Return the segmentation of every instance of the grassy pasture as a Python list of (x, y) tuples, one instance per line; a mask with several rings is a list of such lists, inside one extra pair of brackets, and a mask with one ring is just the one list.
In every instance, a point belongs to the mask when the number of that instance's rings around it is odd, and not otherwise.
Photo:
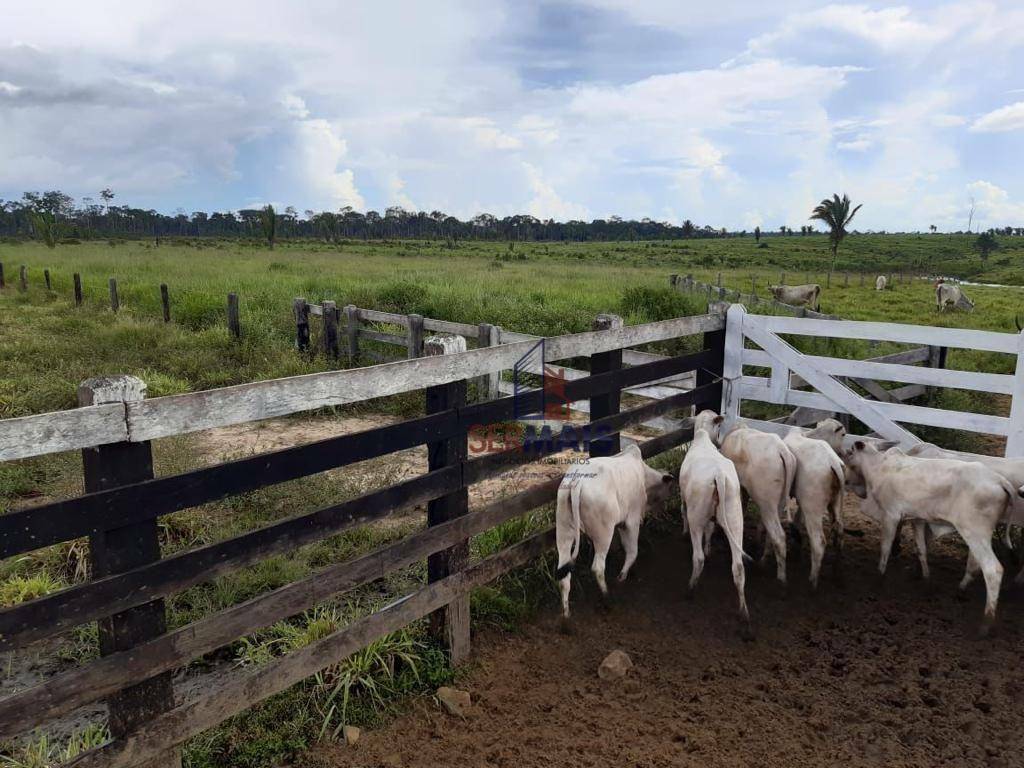
[[(829, 256), (825, 237), (772, 237), (759, 249), (752, 238), (645, 243), (461, 243), (452, 249), (439, 242), (285, 243), (272, 252), (255, 243), (207, 241), (88, 243), (48, 249), (36, 244), (0, 243), (8, 288), (0, 293), (0, 419), (74, 406), (77, 383), (94, 375), (129, 373), (145, 379), (153, 396), (323, 370), (334, 364), (322, 355), (300, 355), (294, 350), (291, 302), (295, 296), (470, 323), (489, 322), (517, 331), (548, 335), (587, 330), (595, 313), (613, 311), (636, 323), (704, 311), (704, 297), (670, 291), (667, 276), (688, 273), (712, 283), (720, 270), (726, 287), (749, 292), (752, 275), (760, 293), (785, 270), (790, 285), (811, 279), (824, 285)], [(909, 279), (910, 272), (947, 274), (982, 281), (1024, 284), (1024, 250), (1009, 238), (984, 266), (970, 251), (969, 237), (940, 236), (851, 236), (841, 247), (839, 267), (822, 299), (822, 309), (844, 317), (1012, 331), (1024, 288), (967, 288), (977, 304), (976, 312), (936, 315), (931, 281)], [(193, 741), (186, 752), (188, 765), (276, 765), (343, 721), (371, 723), (394, 695), (432, 687), (451, 673), (415, 632), (397, 635), (372, 653), (281, 695)], [(310, 508), (347, 499), (369, 489), (322, 475), (168, 516), (161, 531), (165, 553), (212, 542)], [(170, 624), (178, 626), (406, 534), (409, 526), (350, 532), (186, 591), (168, 603)], [(327, 605), (245, 639), (200, 666), (230, 660), (251, 665), (311, 640), (373, 605), (374, 595), (358, 595), (351, 601)], [(0, 601), (7, 606), (87, 578), (83, 543), (73, 542), (0, 564)], [(68, 454), (0, 465), (0, 512), (25, 505), (33, 497), (60, 498), (81, 492), (80, 457)], [(474, 594), (474, 612), (503, 627), (513, 626), (544, 590), (541, 570)], [(156, 442), (157, 474), (184, 471), (198, 464), (193, 436)], [(59, 665), (80, 664), (95, 652), (94, 626), (70, 634), (55, 650)], [(474, 551), (481, 556), (519, 539), (545, 520), (541, 516), (477, 538)], [(1011, 372), (1010, 358), (967, 350), (950, 356), (953, 367)], [(339, 410), (325, 419), (373, 409), (414, 414), (422, 398), (411, 396)], [(235, 342), (226, 331), (225, 304), (230, 290), (240, 295), (243, 339)], [(881, 294), (874, 291), (874, 275), (903, 268), (909, 277)], [(992, 410), (994, 403), (952, 393), (944, 406)], [(159, 283), (170, 286), (172, 323), (161, 322)], [(73, 307), (72, 273), (82, 274), (86, 306)], [(110, 312), (107, 279), (118, 280), (122, 311)], [(820, 348), (812, 338), (807, 348), (841, 354), (851, 344), (837, 341)], [(22, 263), (29, 268), (30, 291), (17, 291), (17, 271)], [(341, 686), (354, 697), (343, 715), (335, 708)], [(31, 752), (11, 750), (16, 762), (33, 765)], [(43, 288), (43, 269), (51, 270), (53, 291)], [(376, 480), (382, 485), (395, 481), (383, 468)], [(35, 752), (59, 748), (36, 740)], [(843, 287), (843, 269), (851, 270), (849, 287)], [(401, 579), (420, 579), (414, 568)]]

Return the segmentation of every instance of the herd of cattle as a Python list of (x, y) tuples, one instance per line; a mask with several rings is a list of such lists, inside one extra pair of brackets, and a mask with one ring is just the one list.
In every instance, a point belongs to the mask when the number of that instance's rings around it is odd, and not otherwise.
[[(958, 454), (923, 443), (906, 452), (889, 444), (847, 439), (844, 427), (835, 419), (826, 419), (808, 432), (795, 427), (784, 437), (747, 427), (742, 421), (727, 426), (724, 417), (706, 409), (695, 418), (693, 439), (682, 463), (678, 478), (684, 529), (689, 531), (693, 553), (689, 588), (692, 592), (701, 574), (715, 527), (721, 527), (731, 552), (733, 580), (738, 593), (743, 635), (752, 638), (745, 594), (745, 561), (750, 559), (743, 548), (745, 496), (754, 501), (759, 513), (758, 527), (763, 537), (762, 563), (774, 553), (777, 580), (785, 585), (787, 544), (783, 521), (803, 529), (811, 551), (810, 582), (815, 589), (826, 545), (825, 528), (828, 523), (838, 565), (842, 553), (844, 489), (849, 489), (861, 498), (861, 511), (880, 525), (881, 547), (879, 571), (883, 575), (902, 520), (912, 523), (923, 578), (928, 578), (927, 549), (929, 540), (956, 531), (969, 548), (966, 569), (959, 588), (962, 593), (980, 571), (984, 578), (987, 596), (981, 633), (986, 634), (995, 617), (1003, 569), (991, 545), (997, 524), (1024, 525), (1024, 460)], [(616, 528), (626, 556), (618, 578), (623, 582), (636, 559), (639, 530), (648, 506), (667, 501), (676, 479), (648, 466), (634, 444), (613, 457), (592, 458), (587, 465), (569, 470), (559, 486), (556, 509), (557, 578), (560, 587), (564, 620), (568, 620), (571, 572), (579, 552), (581, 532), (591, 539), (594, 551), (592, 569), (602, 594), (606, 596), (605, 562)]]
[[(821, 286), (817, 284), (796, 285), (798, 286), (774, 285), (767, 286), (777, 301), (794, 306), (805, 306), (814, 311), (818, 311), (820, 307)], [(941, 277), (935, 282), (936, 307), (937, 311), (943, 311), (948, 307), (972, 312), (975, 303), (965, 295), (958, 284), (945, 282)], [(881, 291), (886, 289), (888, 282), (883, 274), (876, 278), (875, 289)]]

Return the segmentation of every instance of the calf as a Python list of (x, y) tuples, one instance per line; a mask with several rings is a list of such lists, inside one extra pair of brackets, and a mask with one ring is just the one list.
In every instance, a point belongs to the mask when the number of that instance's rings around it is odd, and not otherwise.
[(702, 571), (716, 520), (724, 532), (731, 551), (733, 580), (738, 593), (741, 630), (746, 638), (752, 638), (748, 608), (745, 597), (745, 573), (743, 560), (747, 557), (742, 549), (743, 529), (743, 514), (740, 484), (734, 464), (717, 450), (709, 431), (719, 428), (724, 417), (705, 410), (696, 417), (694, 437), (682, 464), (679, 477), (684, 525), (691, 535), (693, 564), (689, 587), (692, 594)]
[[(777, 579), (781, 584), (786, 585), (786, 538), (781, 524), (791, 492), (796, 470), (796, 459), (779, 436), (750, 428), (739, 422), (723, 436), (721, 421), (714, 421), (714, 412), (706, 411), (697, 417), (699, 423), (710, 424), (709, 435), (719, 446), (722, 454), (734, 463), (741, 485), (758, 506), (762, 527), (775, 554)], [(767, 544), (762, 553), (762, 563), (766, 562), (769, 551)]]
[(558, 564), (555, 576), (560, 586), (564, 619), (568, 621), (571, 574), (579, 549), (581, 531), (587, 534), (594, 546), (592, 569), (603, 596), (607, 596), (608, 590), (605, 578), (605, 562), (616, 527), (626, 556), (617, 580), (624, 581), (637, 556), (639, 530), (648, 504), (666, 500), (673, 478), (647, 466), (638, 447), (631, 444), (615, 456), (591, 458), (589, 463), (567, 472), (558, 489), (555, 515)]
[(882, 291), (886, 289), (887, 283), (887, 278), (883, 275), (879, 275), (876, 279), (875, 287), (876, 291)]
[(798, 505), (798, 515), (808, 536), (811, 553), (810, 581), (812, 589), (816, 589), (825, 546), (824, 520), (827, 515), (831, 518), (832, 541), (836, 552), (837, 563), (841, 555), (843, 526), (842, 505), (845, 479), (843, 462), (827, 442), (804, 435), (799, 428), (793, 428), (783, 441), (796, 458), (796, 472), (792, 491)]
[(879, 516), (882, 528), (879, 570), (884, 575), (898, 521), (906, 516), (942, 529), (951, 528), (960, 534), (969, 549), (967, 569), (959, 586), (962, 593), (980, 570), (984, 576), (987, 595), (982, 634), (986, 634), (995, 616), (1003, 570), (992, 549), (992, 536), (995, 526), (1013, 504), (1015, 489), (1003, 478), (982, 464), (944, 459), (926, 459), (908, 456), (895, 448), (884, 453), (862, 441), (856, 441), (845, 457), (848, 467), (862, 478), (867, 496)]

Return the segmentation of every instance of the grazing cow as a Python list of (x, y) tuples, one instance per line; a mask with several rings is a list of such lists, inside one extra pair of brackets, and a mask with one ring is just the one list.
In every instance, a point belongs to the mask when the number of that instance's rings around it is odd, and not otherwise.
[(743, 514), (740, 484), (734, 464), (716, 449), (711, 433), (721, 426), (723, 418), (710, 411), (704, 411), (696, 417), (694, 437), (682, 464), (679, 477), (684, 525), (691, 535), (693, 564), (689, 587), (691, 594), (701, 574), (716, 521), (723, 529), (731, 550), (733, 579), (739, 596), (739, 609), (742, 621), (741, 630), (746, 638), (752, 638), (748, 608), (745, 599), (745, 578), (744, 561), (747, 557), (742, 549), (743, 529)]
[(974, 302), (965, 295), (959, 285), (938, 281), (935, 288), (936, 296), (937, 311), (944, 311), (947, 306), (966, 311), (973, 311), (974, 306)]
[(882, 291), (886, 289), (887, 285), (887, 278), (883, 275), (879, 275), (876, 279), (875, 287), (876, 291)]
[(992, 549), (992, 535), (996, 525), (1013, 505), (1016, 491), (1004, 478), (979, 463), (942, 459), (927, 459), (908, 456), (897, 449), (882, 452), (862, 441), (856, 441), (845, 457), (848, 467), (863, 479), (867, 495), (879, 515), (882, 528), (879, 572), (884, 575), (898, 521), (905, 517), (920, 520), (943, 532), (952, 529), (959, 533), (969, 548), (967, 568), (959, 587), (962, 593), (980, 570), (984, 576), (987, 595), (982, 634), (986, 634), (995, 616), (1003, 570)]
[[(713, 422), (708, 434), (718, 445), (723, 455), (734, 463), (741, 485), (758, 506), (762, 527), (775, 554), (777, 579), (782, 585), (786, 584), (786, 539), (780, 519), (785, 514), (796, 471), (796, 459), (778, 435), (749, 428), (740, 422), (726, 434), (722, 436), (722, 422)], [(761, 560), (762, 564), (767, 560), (769, 549), (765, 544)]]
[(842, 506), (845, 478), (844, 463), (827, 442), (804, 435), (799, 428), (793, 428), (783, 441), (796, 458), (796, 473), (793, 485), (793, 495), (798, 504), (798, 515), (808, 536), (811, 553), (810, 581), (812, 589), (816, 589), (825, 546), (824, 521), (827, 514), (831, 517), (832, 541), (837, 560), (841, 556), (843, 525)]
[(647, 466), (638, 447), (631, 444), (615, 456), (591, 458), (589, 463), (568, 471), (558, 488), (555, 519), (558, 562), (556, 577), (560, 586), (564, 620), (569, 619), (569, 597), (572, 571), (579, 549), (581, 532), (586, 533), (595, 547), (592, 568), (603, 597), (608, 594), (605, 576), (605, 562), (616, 527), (626, 556), (617, 580), (624, 581), (636, 558), (639, 530), (648, 504), (667, 500), (669, 489), (674, 478)]
[(817, 283), (797, 286), (771, 285), (767, 286), (776, 300), (786, 304), (798, 306), (806, 306), (815, 311), (819, 311), (819, 300), (821, 288)]

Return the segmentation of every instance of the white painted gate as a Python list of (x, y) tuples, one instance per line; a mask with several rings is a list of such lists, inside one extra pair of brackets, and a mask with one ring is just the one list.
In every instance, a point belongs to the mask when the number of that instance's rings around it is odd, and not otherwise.
[[(751, 315), (742, 305), (734, 304), (728, 309), (722, 411), (730, 421), (739, 417), (743, 399), (846, 413), (860, 420), (880, 436), (908, 448), (921, 441), (899, 424), (909, 423), (1007, 436), (1006, 455), (1014, 458), (1024, 455), (1024, 334), (1018, 334), (901, 324)], [(1015, 375), (986, 373), (914, 366), (905, 364), (804, 355), (783, 339), (780, 334), (896, 342), (990, 351), (1016, 356)], [(840, 380), (841, 376), (997, 393), (1013, 397), (1009, 417), (940, 409), (904, 403), (864, 399)], [(744, 374), (745, 365), (771, 369), (769, 378)], [(793, 388), (793, 373), (817, 391)], [(761, 349), (747, 348), (747, 339)]]

